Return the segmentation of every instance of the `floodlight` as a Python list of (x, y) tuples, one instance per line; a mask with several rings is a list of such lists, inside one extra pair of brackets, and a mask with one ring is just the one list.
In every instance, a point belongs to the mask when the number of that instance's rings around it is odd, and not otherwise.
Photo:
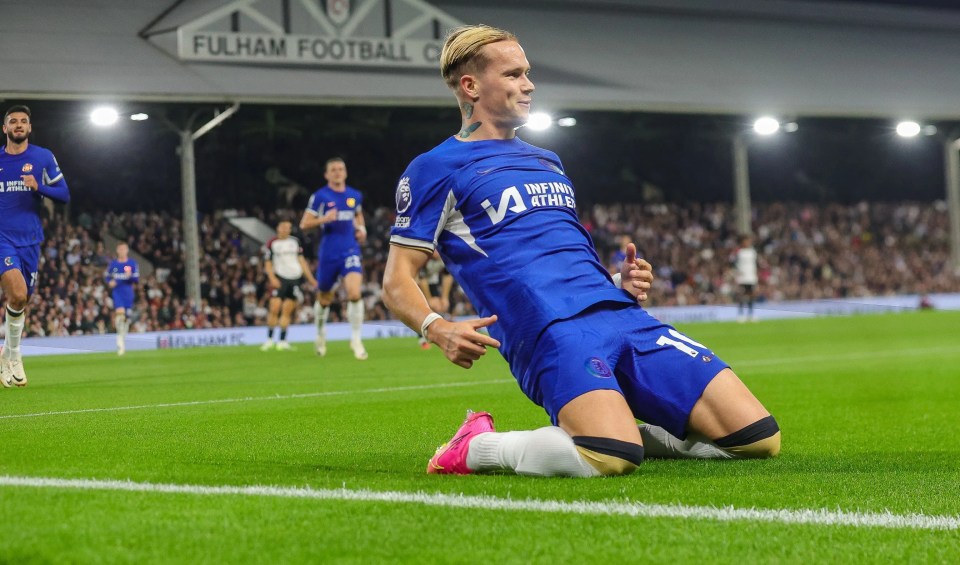
[(149, 118), (148, 114), (144, 113), (140, 112), (142, 113), (135, 113), (131, 115), (130, 116), (130, 120), (135, 121), (143, 121), (148, 119)]
[(553, 124), (553, 120), (551, 116), (545, 113), (539, 112), (530, 114), (526, 126), (531, 129), (537, 131), (547, 130)]
[(562, 117), (564, 118), (559, 118), (556, 122), (557, 125), (561, 127), (571, 127), (576, 126), (577, 122), (576, 118), (570, 117)]
[(90, 118), (92, 123), (97, 126), (109, 126), (114, 124), (118, 121), (119, 115), (116, 109), (112, 107), (103, 106), (95, 108), (91, 113)]
[(896, 125), (896, 133), (902, 137), (916, 137), (921, 131), (921, 127), (916, 121), (902, 121)]
[(779, 131), (780, 127), (779, 121), (771, 117), (762, 117), (755, 120), (753, 127), (755, 132), (760, 135), (771, 135)]

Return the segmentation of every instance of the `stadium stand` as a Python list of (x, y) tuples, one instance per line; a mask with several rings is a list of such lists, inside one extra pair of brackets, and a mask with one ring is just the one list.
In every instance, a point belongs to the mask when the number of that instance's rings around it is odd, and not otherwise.
[[(955, 292), (956, 282), (949, 272), (948, 218), (944, 203), (860, 203), (851, 205), (786, 203), (758, 204), (753, 207), (753, 222), (760, 259), (759, 300), (771, 301)], [(617, 248), (616, 235), (631, 234), (640, 254), (650, 261), (657, 274), (650, 305), (733, 304), (736, 286), (733, 279), (732, 255), (737, 246), (732, 205), (723, 203), (679, 205), (671, 204), (595, 206), (581, 215), (603, 258), (609, 258)]]
[[(249, 245), (221, 212), (202, 215), (199, 221), (201, 256), (201, 304), (191, 304), (185, 299), (180, 219), (166, 212), (83, 214), (72, 221), (57, 213), (46, 220), (39, 289), (31, 304), (29, 336), (55, 336), (112, 332), (111, 300), (102, 277), (112, 251), (105, 241), (125, 239), (153, 270), (140, 284), (131, 332), (258, 325), (265, 324), (267, 291), (258, 248)], [(948, 218), (944, 203), (863, 203), (853, 205), (780, 203), (754, 205), (753, 216), (760, 267), (759, 301), (772, 301), (954, 292), (957, 284), (948, 269)], [(629, 234), (658, 274), (648, 305), (734, 304), (736, 296), (732, 260), (737, 238), (730, 203), (701, 204), (633, 204), (595, 205), (580, 212), (581, 220), (593, 237), (601, 258), (611, 261), (620, 234)], [(382, 207), (367, 211), (368, 243), (364, 248), (364, 296), (368, 321), (384, 320), (390, 317), (380, 298), (382, 276), (394, 211)], [(280, 217), (299, 220), (300, 210), (249, 210), (231, 210), (227, 215), (250, 215), (274, 226)], [(295, 314), (295, 323), (312, 323), (312, 292)], [(315, 264), (316, 234), (301, 235), (308, 261)], [(453, 314), (471, 315), (471, 305), (461, 293), (454, 297)], [(345, 315), (335, 305), (330, 321), (344, 321)]]

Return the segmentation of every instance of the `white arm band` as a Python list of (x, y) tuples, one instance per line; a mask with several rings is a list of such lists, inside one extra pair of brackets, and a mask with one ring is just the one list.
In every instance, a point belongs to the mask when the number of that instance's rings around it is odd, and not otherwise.
[(613, 280), (614, 283), (616, 287), (622, 289), (622, 283), (621, 279), (622, 277), (621, 273), (617, 273), (612, 276)]
[(425, 339), (427, 336), (427, 330), (430, 325), (438, 319), (442, 319), (441, 315), (435, 312), (431, 312), (430, 314), (426, 316), (421, 325), (421, 334)]

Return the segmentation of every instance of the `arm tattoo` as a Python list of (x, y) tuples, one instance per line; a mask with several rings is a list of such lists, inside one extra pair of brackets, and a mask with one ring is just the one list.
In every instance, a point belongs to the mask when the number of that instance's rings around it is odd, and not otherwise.
[(463, 129), (459, 134), (459, 138), (467, 138), (482, 125), (482, 122), (474, 122), (468, 126)]

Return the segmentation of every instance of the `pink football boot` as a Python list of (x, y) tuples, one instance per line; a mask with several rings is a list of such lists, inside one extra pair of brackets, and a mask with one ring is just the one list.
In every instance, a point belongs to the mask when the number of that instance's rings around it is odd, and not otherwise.
[(450, 441), (440, 446), (429, 462), (426, 470), (428, 474), (470, 474), (474, 472), (466, 464), (469, 443), (478, 434), (495, 431), (492, 416), (486, 412), (475, 412), (468, 410), (466, 420)]

